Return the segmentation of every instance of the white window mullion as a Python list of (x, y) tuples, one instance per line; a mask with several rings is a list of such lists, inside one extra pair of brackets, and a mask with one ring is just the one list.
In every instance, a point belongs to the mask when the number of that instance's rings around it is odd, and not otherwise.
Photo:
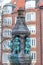
[(11, 35), (12, 30), (10, 29), (3, 29), (3, 37), (12, 37), (12, 33)]
[(30, 38), (31, 49), (32, 48), (36, 48), (36, 38)]
[(27, 22), (30, 22), (33, 21), (31, 22), (36, 21), (36, 12), (27, 12), (25, 18), (26, 23)]
[(32, 61), (35, 62), (36, 60), (36, 51), (31, 51)]
[(10, 25), (8, 26), (12, 25), (12, 17), (5, 17), (7, 18), (3, 18), (3, 25), (7, 26)]

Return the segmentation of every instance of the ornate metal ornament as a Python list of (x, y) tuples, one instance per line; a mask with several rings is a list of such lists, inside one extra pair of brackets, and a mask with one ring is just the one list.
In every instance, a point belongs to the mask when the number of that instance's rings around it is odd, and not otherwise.
[(27, 27), (25, 22), (25, 18), (23, 14), (24, 13), (24, 9), (20, 8), (18, 11), (18, 14), (17, 21), (14, 28), (13, 27), (12, 34), (12, 38), (10, 47), (11, 49), (11, 56), (10, 54), (9, 58), (11, 65), (30, 65), (31, 64), (31, 60), (30, 47), (31, 49), (30, 40), (30, 33)]

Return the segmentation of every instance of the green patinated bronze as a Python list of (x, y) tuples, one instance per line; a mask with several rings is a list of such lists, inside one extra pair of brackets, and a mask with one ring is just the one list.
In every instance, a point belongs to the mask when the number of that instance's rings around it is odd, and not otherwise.
[(27, 37), (26, 40), (25, 47), (25, 51), (27, 55), (28, 53), (29, 55), (31, 46), (30, 42), (30, 38)]
[(15, 53), (17, 51), (18, 53), (19, 49), (19, 43), (20, 45), (19, 39), (20, 38), (16, 37), (13, 43), (14, 45), (13, 46)]

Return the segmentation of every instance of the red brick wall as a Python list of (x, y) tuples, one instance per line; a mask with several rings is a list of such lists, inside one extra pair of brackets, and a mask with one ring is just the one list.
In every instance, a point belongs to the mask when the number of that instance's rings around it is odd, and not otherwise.
[(40, 20), (41, 24), (41, 29), (42, 33), (41, 31), (42, 36), (41, 34), (42, 38), (41, 37), (42, 41), (41, 39), (42, 43), (42, 65), (43, 65), (43, 9), (39, 10), (41, 11), (41, 22)]
[(36, 37), (37, 41), (36, 40), (37, 44), (36, 50), (37, 54), (37, 61), (36, 65), (41, 65), (41, 56), (40, 45), (40, 11), (41, 10), (37, 9), (37, 18), (36, 25), (37, 33)]
[(16, 2), (16, 7), (17, 11), (20, 7), (24, 8), (25, 4), (25, 0), (20, 0), (16, 1), (17, 0), (12, 0), (12, 4), (14, 4), (14, 2)]

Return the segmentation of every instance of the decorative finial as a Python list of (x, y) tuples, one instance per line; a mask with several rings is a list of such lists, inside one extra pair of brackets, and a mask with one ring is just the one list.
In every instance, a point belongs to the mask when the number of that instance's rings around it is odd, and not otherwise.
[(18, 16), (23, 17), (24, 15), (24, 11), (25, 11), (21, 6), (18, 11)]

